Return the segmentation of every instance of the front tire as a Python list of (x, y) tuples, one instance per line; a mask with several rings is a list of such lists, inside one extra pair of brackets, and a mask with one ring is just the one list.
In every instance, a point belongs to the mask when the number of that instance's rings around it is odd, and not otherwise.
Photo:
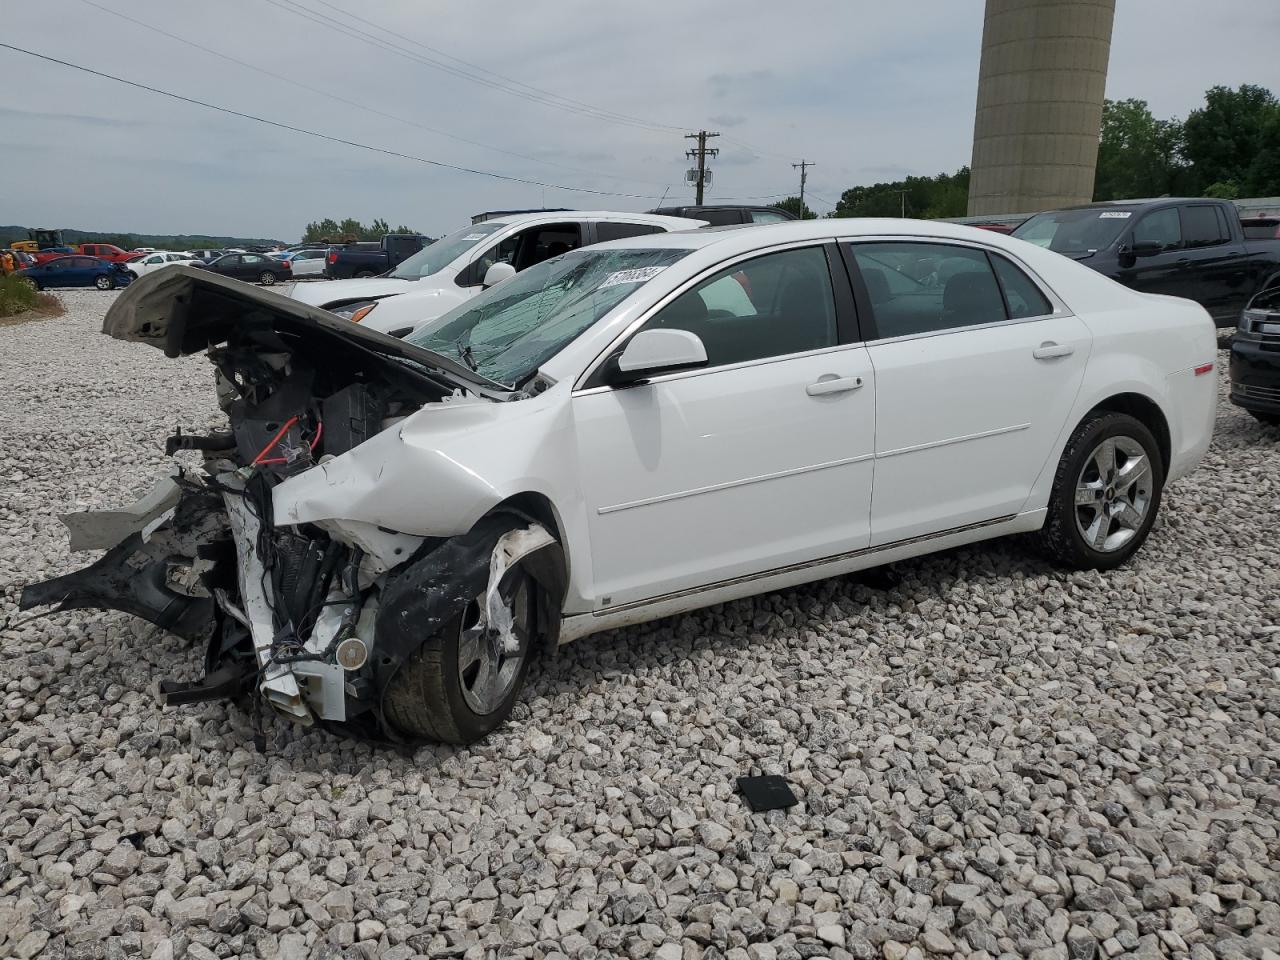
[(98, 290), (107, 291), (114, 289), (115, 283), (113, 278), (103, 274), (95, 279), (95, 285)]
[(1250, 410), (1249, 413), (1260, 422), (1265, 425), (1275, 427), (1280, 426), (1280, 414)]
[(269, 271), (263, 271), (259, 279), (261, 284), (268, 286), (276, 284), (276, 278), (275, 274)]
[(1082, 422), (1069, 439), (1055, 474), (1045, 525), (1039, 533), (1040, 548), (1055, 562), (1077, 569), (1110, 570), (1123, 564), (1143, 545), (1159, 510), (1164, 480), (1164, 466), (1155, 437), (1143, 423), (1125, 413), (1099, 412)]
[(402, 665), (387, 686), (384, 702), (385, 718), (404, 735), (452, 744), (470, 744), (486, 736), (507, 719), (518, 697), (536, 647), (537, 600), (539, 593), (535, 581), (519, 565), (510, 570), (498, 589), (512, 612), (514, 634), (518, 642), (518, 651), (508, 654), (496, 632), (478, 627), (484, 594), (471, 601), (466, 608), (423, 644), (413, 656)]

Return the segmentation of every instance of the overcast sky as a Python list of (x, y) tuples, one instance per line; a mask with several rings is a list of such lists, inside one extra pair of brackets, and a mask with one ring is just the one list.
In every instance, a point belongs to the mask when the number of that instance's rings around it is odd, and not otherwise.
[[(823, 214), (848, 186), (953, 170), (969, 161), (983, 10), (982, 0), (828, 0), (783, 4), (761, 0), (652, 0), (642, 5), (579, 0), (455, 4), (425, 0), (42, 0), (30, 3), (1, 0), (4, 42), (217, 105), (388, 150), (552, 184), (649, 197), (603, 196), (494, 180), (320, 140), (183, 103), (0, 49), (8, 93), (0, 102), (0, 222), (150, 233), (188, 232), (295, 239), (309, 219), (380, 217), (438, 235), (480, 210), (540, 205), (635, 210), (692, 198), (681, 132), (702, 127), (722, 132), (711, 200), (785, 196), (797, 188), (793, 160), (810, 159), (809, 197)], [(1259, 83), (1280, 92), (1280, 4), (1273, 0), (1120, 0), (1113, 40), (1107, 96), (1146, 99), (1158, 116), (1185, 116), (1211, 84)], [(575, 102), (575, 110), (551, 108), (511, 80)], [(177, 36), (275, 75), (271, 77), (173, 39)], [(426, 59), (485, 77), (480, 84), (432, 67)], [(399, 54), (350, 34), (358, 30), (399, 46)], [(644, 122), (609, 122), (598, 111)], [(163, 37), (119, 13), (173, 35)]]

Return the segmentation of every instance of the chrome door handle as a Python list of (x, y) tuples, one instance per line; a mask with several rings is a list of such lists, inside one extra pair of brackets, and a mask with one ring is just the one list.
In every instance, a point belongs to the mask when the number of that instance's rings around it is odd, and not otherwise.
[(1074, 353), (1074, 348), (1070, 345), (1061, 345), (1051, 341), (1046, 341), (1033, 350), (1033, 357), (1042, 360), (1069, 356)]
[(859, 377), (850, 377), (840, 378), (833, 375), (824, 375), (824, 377), (806, 387), (806, 393), (810, 396), (819, 396), (852, 391), (860, 388), (863, 384), (863, 379)]

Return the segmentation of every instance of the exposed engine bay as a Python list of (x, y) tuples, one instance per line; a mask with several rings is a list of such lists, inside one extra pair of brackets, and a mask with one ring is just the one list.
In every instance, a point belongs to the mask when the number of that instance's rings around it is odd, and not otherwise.
[[(250, 695), (255, 715), (262, 702), (291, 719), (362, 737), (403, 742), (422, 738), (388, 721), (382, 708), (390, 682), (428, 636), (468, 611), (496, 658), (513, 655), (529, 638), (555, 639), (549, 602), (519, 640), (513, 626), (517, 618), (502, 589), (517, 564), (528, 570), (550, 599), (564, 589), (556, 539), (537, 521), (510, 511), (484, 518), (460, 537), (425, 536), (338, 516), (300, 522), (276, 516), (278, 487), (314, 470), (324, 475), (330, 463), (427, 407), (518, 401), (519, 393), (479, 380), (445, 358), (404, 356), (398, 342), (375, 334), (349, 335), (342, 323), (252, 309), (234, 281), (211, 277), (165, 287), (148, 276), (114, 304), (103, 326), (108, 335), (151, 342), (172, 356), (205, 350), (214, 368), (217, 402), (228, 418), (228, 429), (201, 435), (177, 431), (165, 441), (166, 452), (198, 451), (200, 466), (179, 466), (129, 509), (66, 516), (73, 550), (107, 550), (85, 569), (24, 588), (20, 608), (52, 605), (60, 610), (97, 607), (126, 611), (203, 646), (205, 677), (197, 682), (159, 681), (159, 697), (171, 705)], [(421, 496), (430, 497), (431, 477), (421, 476)]]

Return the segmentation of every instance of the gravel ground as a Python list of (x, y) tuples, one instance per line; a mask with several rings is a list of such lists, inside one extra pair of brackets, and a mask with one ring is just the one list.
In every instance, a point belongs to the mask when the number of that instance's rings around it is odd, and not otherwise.
[[(1112, 575), (1058, 573), (1012, 542), (998, 542), (898, 565), (901, 583), (884, 591), (846, 577), (579, 642), (535, 672), (512, 722), (479, 747), (395, 753), (277, 723), (266, 756), (254, 753), (245, 712), (222, 704), (162, 711), (148, 692), (156, 677), (194, 674), (199, 653), (124, 614), (68, 613), (7, 629), (0, 678), (0, 957), (431, 957), (886, 958), (1280, 957), (1280, 572), (1280, 437), (1222, 401), (1214, 447), (1201, 471), (1168, 490), (1162, 520), (1133, 565)], [(208, 365), (113, 342), (96, 333), (112, 294), (68, 293), (66, 318), (0, 329), (0, 478), (0, 615), (12, 615), (20, 584), (73, 568), (57, 513), (124, 503), (165, 466), (160, 443), (169, 429), (216, 424)], [(736, 775), (785, 772), (802, 801), (790, 811), (751, 815), (734, 792)]]

